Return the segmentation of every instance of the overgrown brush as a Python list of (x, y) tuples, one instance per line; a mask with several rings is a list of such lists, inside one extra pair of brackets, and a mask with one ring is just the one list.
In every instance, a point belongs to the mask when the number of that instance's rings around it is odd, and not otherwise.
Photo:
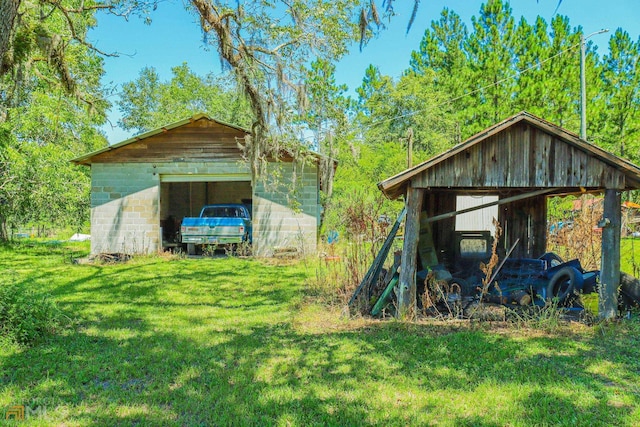
[(507, 318), (514, 324), (519, 327), (524, 328), (541, 330), (552, 333), (557, 331), (564, 323), (564, 311), (559, 305), (557, 299), (547, 302), (544, 306), (532, 305), (523, 310), (518, 310), (510, 309)]
[[(348, 200), (348, 204), (341, 207), (344, 239), (319, 249), (321, 254), (316, 270), (315, 276), (308, 285), (310, 293), (328, 303), (346, 305), (356, 288), (360, 284), (378, 253), (390, 229), (390, 220), (384, 213), (382, 195), (372, 196), (362, 192), (354, 191)], [(367, 305), (366, 301), (362, 301), (363, 305)]]
[(308, 293), (312, 296), (327, 304), (334, 305), (334, 304), (343, 305), (348, 301), (350, 294), (354, 291), (357, 284), (354, 285), (352, 281), (348, 280), (350, 267), (347, 262), (344, 256), (335, 254), (335, 251), (333, 255), (320, 257), (315, 267), (315, 275), (309, 279), (307, 286)]
[(10, 342), (22, 345), (31, 345), (36, 343), (47, 335), (55, 332), (61, 325), (65, 317), (58, 308), (55, 302), (50, 295), (40, 294), (24, 285), (0, 283), (0, 336)]
[(564, 260), (579, 259), (583, 267), (587, 270), (597, 270), (600, 266), (601, 249), (602, 239), (601, 233), (597, 227), (598, 221), (602, 218), (603, 212), (601, 203), (596, 203), (592, 197), (580, 197), (580, 209), (571, 213), (570, 221), (566, 221), (566, 225), (558, 230), (550, 233), (548, 241), (548, 251), (556, 253), (561, 256)]

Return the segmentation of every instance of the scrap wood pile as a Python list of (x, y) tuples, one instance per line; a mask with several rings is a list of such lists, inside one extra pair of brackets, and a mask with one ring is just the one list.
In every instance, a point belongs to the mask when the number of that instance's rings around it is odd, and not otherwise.
[(78, 264), (101, 263), (105, 263), (109, 264), (114, 263), (121, 263), (126, 262), (133, 258), (133, 256), (129, 254), (123, 253), (99, 253), (89, 257), (74, 259), (72, 263)]

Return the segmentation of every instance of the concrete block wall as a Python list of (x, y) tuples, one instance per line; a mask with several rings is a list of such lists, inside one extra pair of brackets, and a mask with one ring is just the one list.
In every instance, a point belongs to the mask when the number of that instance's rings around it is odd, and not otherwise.
[(254, 251), (258, 256), (272, 256), (277, 247), (293, 247), (306, 254), (313, 253), (317, 250), (317, 241), (320, 212), (317, 167), (313, 165), (305, 165), (301, 175), (297, 170), (298, 182), (292, 197), (296, 201), (298, 210), (291, 209), (287, 195), (295, 169), (292, 163), (281, 163), (275, 166), (280, 168), (279, 174), (281, 182), (277, 190), (268, 184), (259, 181), (255, 184), (253, 201), (254, 219), (253, 223)]
[(133, 253), (150, 253), (158, 251), (159, 239), (159, 177), (153, 174), (152, 165), (131, 164), (92, 164), (91, 219), (91, 254), (116, 252)]
[[(90, 251), (94, 254), (103, 252), (154, 253), (161, 249), (160, 222), (160, 177), (166, 175), (222, 175), (247, 174), (250, 168), (244, 163), (231, 161), (211, 163), (183, 162), (169, 163), (93, 163), (92, 168), (91, 223), (92, 242)], [(306, 165), (301, 173), (295, 198), (299, 203), (299, 209), (295, 211), (289, 207), (287, 196), (288, 186), (295, 170), (291, 163), (278, 163), (281, 186), (276, 190), (258, 181), (253, 192), (253, 204), (254, 250), (257, 256), (271, 256), (276, 247), (295, 247), (306, 253), (316, 252), (319, 215), (317, 169), (314, 165)]]

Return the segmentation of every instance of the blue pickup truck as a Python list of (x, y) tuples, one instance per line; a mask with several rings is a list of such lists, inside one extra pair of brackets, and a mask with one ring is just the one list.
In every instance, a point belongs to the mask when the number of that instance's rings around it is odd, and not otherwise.
[(181, 242), (187, 245), (187, 253), (190, 255), (196, 254), (196, 245), (228, 245), (237, 244), (245, 242), (251, 242), (252, 238), (252, 226), (250, 213), (246, 206), (239, 204), (215, 204), (213, 205), (205, 205), (202, 209), (199, 217), (187, 217), (183, 218), (180, 230), (181, 234)]

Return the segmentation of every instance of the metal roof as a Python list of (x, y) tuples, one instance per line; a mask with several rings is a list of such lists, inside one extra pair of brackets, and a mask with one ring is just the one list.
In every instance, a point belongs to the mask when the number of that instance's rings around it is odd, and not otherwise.
[(405, 194), (407, 186), (411, 179), (437, 164), (446, 160), (520, 122), (525, 122), (557, 137), (567, 143), (581, 150), (623, 173), (627, 182), (627, 189), (640, 189), (640, 167), (582, 139), (577, 135), (569, 131), (527, 112), (523, 111), (500, 122), (482, 131), (450, 149), (428, 160), (378, 183), (378, 187), (389, 199), (395, 199)]

